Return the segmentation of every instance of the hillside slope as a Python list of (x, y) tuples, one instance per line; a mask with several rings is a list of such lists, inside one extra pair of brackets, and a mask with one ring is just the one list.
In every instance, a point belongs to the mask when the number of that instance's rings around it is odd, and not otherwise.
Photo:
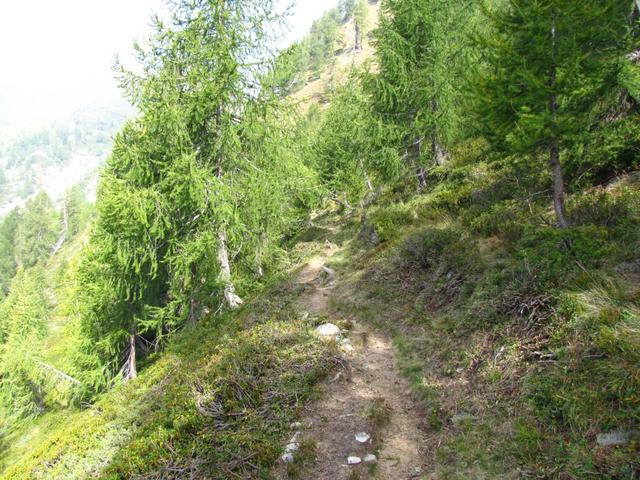
[[(142, 92), (142, 116), (121, 134), (105, 172), (91, 237), (67, 300), (83, 305), (65, 319), (78, 330), (84, 348), (59, 357), (64, 315), (52, 316), (47, 361), (61, 369), (67, 360), (86, 381), (68, 401), (2, 433), (0, 479), (299, 479), (320, 480), (583, 479), (636, 480), (640, 475), (640, 251), (640, 99), (632, 88), (640, 72), (626, 54), (627, 43), (612, 53), (617, 37), (592, 14), (599, 11), (634, 42), (626, 9), (608, 9), (600, 1), (554, 4), (585, 23), (601, 44), (570, 22), (563, 25), (583, 43), (566, 45), (562, 76), (575, 75), (550, 96), (545, 67), (514, 73), (533, 41), (555, 31), (540, 3), (491, 2), (503, 16), (451, 0), (388, 0), (389, 16), (380, 18), (376, 72), (345, 75), (372, 52), (340, 52), (321, 75), (293, 95), (308, 115), (296, 115), (282, 94), (300, 72), (299, 64), (266, 78), (265, 104), (247, 93), (241, 69), (226, 47), (238, 41), (249, 50), (256, 45), (244, 22), (264, 10), (262, 1), (246, 1), (230, 14), (226, 2), (187, 3), (171, 35), (159, 34)], [(473, 80), (461, 77), (477, 60), (475, 48), (486, 48), (487, 60)], [(493, 37), (469, 45), (470, 25), (482, 24)], [(192, 75), (183, 76), (163, 47), (180, 53)], [(206, 35), (211, 18), (224, 43)], [(540, 89), (516, 110), (510, 102), (527, 96), (534, 87)], [(562, 107), (562, 130), (549, 111)], [(549, 56), (534, 49), (535, 59), (544, 65)], [(236, 82), (230, 87), (228, 65), (233, 65)], [(519, 22), (532, 28), (506, 32)], [(599, 60), (576, 69), (585, 58)], [(168, 67), (156, 77), (156, 65)]]

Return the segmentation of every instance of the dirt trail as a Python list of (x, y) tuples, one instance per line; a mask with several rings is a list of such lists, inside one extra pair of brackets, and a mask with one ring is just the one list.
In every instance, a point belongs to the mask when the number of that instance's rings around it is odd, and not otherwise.
[[(345, 368), (334, 378), (328, 380), (321, 387), (321, 395), (318, 400), (306, 406), (301, 417), (302, 427), (298, 442), (315, 445), (316, 460), (304, 459), (303, 471), (297, 478), (313, 480), (344, 480), (373, 478), (387, 480), (421, 479), (425, 457), (420, 451), (423, 435), (419, 425), (423, 416), (413, 401), (409, 385), (402, 376), (397, 366), (394, 347), (388, 338), (364, 325), (354, 324), (349, 332), (342, 332), (347, 342), (356, 349), (351, 352), (344, 352)], [(340, 273), (328, 274), (322, 269), (336, 249), (329, 249), (326, 255), (310, 261), (301, 272), (299, 282), (308, 287), (300, 300), (300, 308), (313, 316), (324, 316), (331, 322), (339, 322), (327, 304), (334, 289), (342, 289), (339, 280)], [(364, 431), (372, 437), (367, 443), (359, 443), (354, 436)], [(286, 466), (281, 464), (275, 477), (287, 480)], [(363, 461), (357, 465), (347, 465), (349, 456), (358, 457)], [(376, 462), (365, 463), (365, 457), (369, 454), (376, 455)]]

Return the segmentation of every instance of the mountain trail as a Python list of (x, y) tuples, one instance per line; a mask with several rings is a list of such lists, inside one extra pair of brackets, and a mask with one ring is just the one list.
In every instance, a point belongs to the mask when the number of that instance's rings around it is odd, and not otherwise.
[(299, 276), (299, 282), (307, 287), (300, 300), (300, 308), (313, 317), (322, 317), (330, 322), (342, 325), (348, 323), (350, 328), (331, 341), (336, 341), (342, 351), (342, 370), (321, 385), (319, 397), (304, 408), (299, 422), (293, 425), (287, 447), (294, 445), (293, 463), (282, 460), (275, 474), (278, 479), (296, 478), (314, 480), (349, 480), (373, 478), (387, 480), (421, 479), (425, 470), (424, 459), (421, 449), (424, 434), (420, 427), (423, 416), (413, 399), (408, 382), (402, 376), (396, 362), (395, 349), (386, 334), (372, 330), (369, 326), (353, 322), (344, 322), (334, 316), (329, 301), (334, 290), (342, 291), (349, 286), (340, 284), (339, 273), (325, 265), (338, 248), (330, 245), (326, 253), (308, 262)]

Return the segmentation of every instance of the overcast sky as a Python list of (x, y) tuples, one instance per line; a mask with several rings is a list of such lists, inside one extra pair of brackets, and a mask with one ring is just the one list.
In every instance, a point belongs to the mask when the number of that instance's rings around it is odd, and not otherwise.
[[(133, 40), (143, 40), (149, 32), (149, 19), (152, 12), (163, 13), (164, 0), (0, 0), (0, 129), (10, 131), (66, 117), (70, 112), (86, 106), (98, 106), (113, 103), (119, 95), (111, 69), (115, 55), (119, 55), (127, 63)], [(291, 29), (287, 41), (302, 37), (308, 30), (313, 20), (336, 4), (338, 0), (298, 0), (291, 22)], [(283, 6), (291, 0), (279, 0)]]

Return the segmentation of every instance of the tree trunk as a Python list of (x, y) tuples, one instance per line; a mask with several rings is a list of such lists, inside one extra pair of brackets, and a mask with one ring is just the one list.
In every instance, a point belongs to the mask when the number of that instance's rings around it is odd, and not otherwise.
[(35, 360), (36, 363), (42, 367), (52, 372), (58, 376), (72, 383), (79, 385), (81, 384), (81, 382), (60, 370), (56, 369), (56, 368), (41, 361)]
[[(436, 124), (436, 120), (438, 113), (439, 108), (437, 98), (434, 96), (431, 101), (431, 108), (432, 116), (434, 124), (431, 136), (432, 146), (432, 156), (436, 164), (440, 166), (444, 165), (447, 157), (447, 153), (445, 148), (440, 144), (437, 125)], [(432, 80), (431, 84), (432, 88), (436, 89)]]
[(359, 24), (356, 20), (355, 25), (355, 51), (359, 51), (362, 50), (361, 29)]
[(553, 179), (553, 203), (559, 228), (569, 228), (569, 223), (566, 217), (566, 214), (564, 198), (564, 182), (562, 169), (560, 161), (560, 157), (558, 140), (555, 137), (550, 148), (550, 164), (552, 169)]
[(418, 187), (419, 190), (423, 190), (427, 187), (426, 174), (426, 170), (422, 165), (420, 160), (421, 156), (422, 148), (422, 139), (418, 139), (414, 144), (414, 157)]
[(189, 311), (188, 320), (187, 320), (190, 325), (195, 325), (200, 320), (202, 313), (199, 302), (195, 298), (195, 293), (197, 282), (197, 266), (193, 263), (190, 268), (191, 274), (191, 285), (192, 291), (189, 300)]
[(123, 371), (124, 377), (125, 382), (137, 378), (136, 355), (136, 338), (135, 327), (133, 327), (129, 336), (129, 350), (127, 360)]
[(549, 159), (553, 177), (553, 203), (559, 228), (569, 228), (569, 223), (566, 216), (564, 197), (564, 182), (562, 168), (560, 161), (560, 144), (557, 132), (558, 102), (555, 91), (557, 76), (556, 51), (556, 20), (554, 16), (551, 31), (552, 49), (551, 53), (552, 61), (549, 83), (550, 90), (549, 101), (549, 107), (552, 123), (552, 136), (549, 149)]
[(441, 167), (446, 162), (447, 156), (446, 150), (441, 146), (435, 133), (432, 138), (432, 154), (436, 164)]
[(231, 280), (231, 270), (226, 242), (227, 242), (226, 233), (225, 229), (221, 229), (218, 235), (219, 241), (218, 258), (220, 270), (220, 278), (225, 285), (224, 292), (225, 301), (231, 309), (235, 309), (242, 305), (243, 301), (235, 292), (235, 288)]

